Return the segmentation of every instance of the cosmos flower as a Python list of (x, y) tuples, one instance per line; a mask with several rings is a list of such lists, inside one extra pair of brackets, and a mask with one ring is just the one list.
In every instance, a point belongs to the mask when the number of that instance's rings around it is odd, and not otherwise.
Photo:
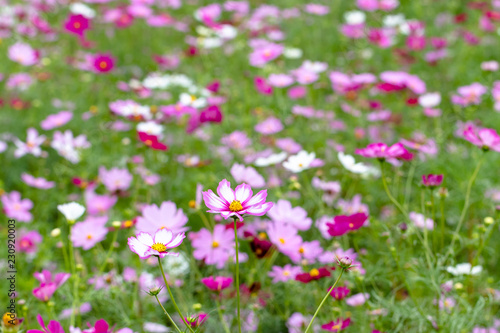
[(154, 135), (150, 135), (146, 133), (142, 132), (138, 132), (139, 140), (145, 144), (147, 146), (155, 150), (165, 151), (169, 148), (164, 144), (160, 142), (159, 143), (158, 137)]
[(462, 264), (458, 264), (455, 266), (448, 266), (446, 269), (449, 273), (455, 276), (466, 275), (477, 275), (481, 273), (482, 271), (482, 266), (477, 266), (471, 267), (473, 266), (469, 263), (460, 263)]
[(204, 228), (196, 233), (191, 232), (189, 235), (192, 245), (194, 249), (193, 253), (193, 257), (198, 260), (204, 260), (205, 264), (210, 265), (215, 265), (219, 269), (223, 268), (229, 259), (234, 255), (235, 251), (234, 231), (230, 229), (226, 229), (225, 225), (216, 224), (212, 232)]
[(464, 130), (463, 135), (466, 140), (479, 147), (486, 151), (487, 150), (492, 150), (500, 152), (500, 137), (494, 129), (484, 128), (477, 129), (472, 126), (469, 126)]
[(105, 73), (109, 72), (113, 70), (115, 65), (115, 60), (111, 55), (107, 54), (99, 54), (101, 53), (94, 55), (93, 60), (93, 67), (96, 72), (101, 73)]
[(443, 175), (441, 174), (437, 175), (433, 174), (430, 174), (426, 175), (422, 175), (422, 185), (423, 185), (427, 187), (433, 188), (441, 185), (443, 181)]
[[(331, 297), (337, 300), (341, 300), (345, 298), (350, 292), (350, 289), (346, 287), (341, 286), (341, 287), (334, 287), (330, 294)], [(332, 287), (328, 288), (328, 292), (332, 289), (330, 288)]]
[(337, 236), (341, 236), (351, 231), (357, 230), (357, 229), (361, 228), (366, 221), (368, 217), (365, 213), (358, 213), (348, 216), (344, 215), (336, 216), (334, 219), (333, 223), (327, 223), (328, 228), (329, 227), (328, 231), (330, 235), (335, 237)]
[(73, 113), (69, 111), (61, 111), (57, 113), (49, 115), (46, 119), (41, 122), (41, 128), (45, 130), (50, 130), (64, 125), (69, 122), (72, 118), (73, 117)]
[(34, 128), (28, 128), (27, 133), (27, 139), (25, 143), (16, 138), (14, 139), (14, 143), (17, 148), (13, 155), (17, 158), (19, 158), (27, 154), (31, 154), (37, 157), (42, 154), (41, 144), (45, 141), (46, 137), (45, 135), (38, 135), (38, 131)]
[(3, 210), (6, 216), (17, 220), (21, 222), (32, 222), (32, 215), (30, 211), (33, 207), (33, 202), (28, 199), (21, 199), (21, 194), (16, 191), (11, 191), (13, 192), (1, 194), (0, 199), (3, 206)]
[(99, 178), (109, 192), (124, 191), (129, 188), (133, 178), (129, 171), (127, 169), (113, 168), (108, 171), (105, 167), (101, 166), (99, 169)]
[(188, 221), (188, 219), (181, 208), (177, 208), (176, 204), (170, 201), (162, 202), (160, 206), (154, 204), (145, 206), (142, 212), (142, 216), (138, 216), (136, 227), (138, 231), (142, 231), (152, 233), (159, 229), (166, 229), (171, 231), (176, 234), (184, 232), (189, 229), (185, 226)]
[(18, 63), (25, 66), (31, 66), (37, 64), (39, 60), (38, 52), (36, 51), (28, 44), (20, 42), (18, 42), (9, 47), (8, 54), (9, 59)]
[(287, 224), (298, 230), (304, 231), (309, 229), (312, 224), (311, 218), (307, 217), (307, 211), (299, 206), (293, 208), (291, 202), (283, 199), (280, 199), (269, 211), (267, 215), (275, 222)]
[(80, 37), (83, 38), (85, 31), (89, 29), (90, 27), (90, 20), (86, 17), (80, 14), (74, 15), (71, 14), (67, 19), (64, 26), (67, 31), (71, 33), (75, 34)]
[(329, 267), (321, 267), (319, 268), (314, 268), (309, 271), (310, 272), (301, 273), (296, 275), (295, 280), (299, 281), (306, 284), (312, 281), (318, 280), (322, 278), (331, 276), (330, 269)]
[(128, 238), (128, 244), (131, 251), (139, 255), (140, 259), (146, 259), (153, 255), (162, 258), (168, 255), (177, 256), (180, 254), (170, 252), (167, 250), (177, 247), (182, 244), (185, 234), (181, 233), (174, 236), (171, 230), (163, 229), (158, 229), (154, 235), (152, 235), (146, 232), (140, 232), (134, 237)]
[(41, 315), (39, 313), (37, 316), (37, 320), (42, 329), (43, 330), (39, 330), (31, 329), (26, 332), (29, 333), (65, 333), (63, 326), (57, 321), (51, 320), (47, 326), (45, 326), (45, 324)]
[(338, 332), (346, 328), (350, 325), (350, 318), (344, 319), (340, 318), (335, 321), (322, 325), (321, 328), (326, 331), (333, 332)]
[(211, 290), (219, 292), (231, 286), (233, 279), (230, 277), (219, 276), (213, 277), (215, 276), (209, 276), (211, 277), (202, 278), (201, 281), (205, 286)]
[(273, 266), (271, 270), (268, 274), (268, 276), (272, 278), (272, 283), (285, 282), (291, 280), (295, 280), (295, 278), (298, 274), (302, 273), (302, 268), (299, 266), (293, 266), (290, 263), (282, 267), (278, 266)]
[(93, 247), (98, 243), (105, 239), (108, 232), (108, 229), (104, 226), (109, 218), (105, 217), (87, 217), (85, 221), (76, 223), (72, 228), (71, 235), (70, 239), (75, 247), (82, 247), (85, 251)]
[(289, 157), (287, 161), (283, 162), (283, 167), (284, 167), (294, 173), (299, 173), (305, 170), (310, 168), (315, 160), (315, 152), (309, 153), (302, 150), (297, 155), (293, 155)]
[(373, 143), (364, 148), (360, 149), (356, 149), (355, 153), (362, 156), (369, 158), (375, 158), (383, 160), (390, 158), (399, 158), (407, 160), (411, 160), (414, 156), (410, 152), (405, 149), (402, 143), (397, 143), (391, 146), (384, 143)]
[(22, 229), (19, 234), (19, 239), (16, 243), (16, 249), (21, 252), (28, 253), (35, 253), (37, 250), (37, 245), (42, 242), (43, 238), (40, 233), (39, 234), (36, 230), (28, 231)]
[(63, 205), (58, 205), (57, 208), (65, 217), (68, 221), (75, 221), (84, 214), (85, 210), (85, 207), (75, 202), (69, 202), (71, 203), (61, 204)]
[(220, 213), (223, 218), (227, 219), (232, 216), (242, 221), (244, 215), (262, 216), (273, 207), (273, 203), (269, 202), (265, 202), (267, 195), (267, 190), (263, 190), (259, 192), (254, 196), (250, 186), (244, 183), (237, 186), (233, 192), (230, 186), (230, 182), (225, 179), (219, 183), (217, 190), (218, 197), (211, 189), (203, 193), (203, 198), (205, 203), (210, 210), (207, 212), (214, 213)]
[(346, 304), (348, 304), (350, 306), (362, 306), (370, 297), (371, 296), (367, 293), (358, 293), (346, 299)]
[(231, 167), (230, 172), (233, 177), (238, 183), (243, 182), (248, 183), (250, 187), (260, 188), (264, 187), (266, 184), (265, 180), (254, 168), (249, 166), (247, 167), (241, 164), (236, 163)]

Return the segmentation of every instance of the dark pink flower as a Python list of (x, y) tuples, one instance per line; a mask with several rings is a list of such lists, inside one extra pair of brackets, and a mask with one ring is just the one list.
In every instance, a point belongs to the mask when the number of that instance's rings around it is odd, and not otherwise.
[(357, 230), (357, 229), (361, 228), (366, 221), (368, 217), (365, 213), (357, 213), (349, 216), (344, 215), (336, 216), (334, 219), (333, 223), (327, 223), (328, 229), (328, 233), (332, 236), (341, 236), (351, 231)]
[(113, 70), (115, 61), (113, 57), (112, 57), (108, 54), (96, 54), (93, 59), (93, 66), (95, 71), (101, 73), (106, 73), (112, 70)]
[(227, 219), (232, 216), (239, 218), (241, 222), (244, 214), (258, 216), (262, 216), (273, 207), (273, 203), (269, 202), (265, 202), (267, 195), (267, 190), (263, 190), (259, 192), (254, 196), (250, 186), (244, 183), (237, 186), (233, 192), (230, 186), (230, 182), (225, 179), (219, 183), (217, 190), (218, 196), (210, 190), (203, 192), (203, 198), (205, 203), (210, 210), (207, 212), (216, 213), (220, 213), (223, 218)]
[[(346, 287), (341, 286), (341, 287), (334, 287), (330, 294), (331, 296), (332, 297), (337, 300), (341, 300), (347, 296), (350, 292), (350, 289)], [(332, 288), (328, 288), (328, 291), (332, 290), (330, 289)]]
[(231, 286), (233, 279), (230, 277), (219, 276), (213, 277), (215, 276), (209, 276), (211, 277), (202, 278), (201, 281), (205, 286), (211, 290), (219, 292)]
[(437, 175), (431, 174), (427, 174), (429, 175), (422, 175), (422, 184), (425, 186), (433, 188), (441, 185), (443, 181), (443, 175), (441, 174)]
[(42, 328), (42, 330), (28, 330), (27, 333), (65, 333), (65, 332), (62, 326), (59, 322), (51, 320), (47, 326), (46, 326), (40, 314), (37, 315), (37, 320), (40, 325)]
[(273, 93), (273, 89), (271, 85), (268, 84), (265, 78), (261, 77), (255, 77), (254, 80), (255, 87), (259, 93), (263, 94), (264, 95), (270, 95)]
[(402, 143), (397, 143), (391, 146), (384, 143), (373, 143), (364, 148), (360, 149), (356, 149), (355, 153), (362, 156), (369, 158), (376, 158), (381, 160), (385, 160), (387, 158), (399, 158), (407, 160), (411, 160), (413, 156), (404, 146)]
[(69, 32), (77, 35), (81, 37), (83, 37), (86, 30), (90, 29), (90, 20), (84, 16), (79, 14), (77, 15), (70, 15), (64, 25), (65, 29)]
[(335, 321), (322, 325), (321, 328), (326, 331), (333, 332), (338, 332), (346, 328), (350, 325), (350, 318), (344, 319), (340, 318)]

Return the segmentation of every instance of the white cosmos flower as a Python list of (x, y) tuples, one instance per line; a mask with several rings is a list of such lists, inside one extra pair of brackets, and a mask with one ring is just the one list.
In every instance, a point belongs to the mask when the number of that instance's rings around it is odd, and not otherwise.
[(191, 95), (186, 93), (182, 93), (180, 96), (179, 101), (182, 105), (189, 106), (199, 109), (204, 107), (208, 104), (207, 103), (206, 99), (202, 97), (198, 97), (194, 95)]
[(256, 159), (254, 163), (256, 166), (263, 167), (272, 165), (283, 162), (286, 158), (287, 154), (286, 152), (282, 152), (278, 154), (273, 154), (267, 157), (260, 157)]
[(74, 202), (70, 202), (70, 203), (63, 204), (57, 206), (58, 210), (63, 214), (68, 221), (75, 221), (84, 214), (85, 210), (85, 207), (78, 203)]
[(287, 161), (283, 162), (283, 167), (295, 173), (298, 173), (309, 168), (311, 164), (315, 159), (315, 157), (316, 157), (314, 152), (310, 153), (307, 152), (303, 150), (296, 155), (293, 155), (289, 157)]
[(286, 58), (291, 59), (298, 59), (302, 57), (303, 53), (303, 52), (301, 49), (297, 48), (285, 48), (283, 52), (283, 56)]
[(405, 23), (406, 22), (405, 18), (403, 14), (399, 14), (395, 15), (389, 15), (384, 17), (383, 21), (383, 25), (386, 27), (396, 27), (401, 25)]
[(345, 168), (351, 172), (365, 176), (373, 175), (374, 176), (379, 176), (380, 172), (377, 168), (367, 165), (363, 163), (356, 163), (356, 162), (353, 156), (342, 153), (344, 152), (339, 152), (337, 156), (340, 162)]
[(441, 100), (441, 96), (439, 92), (435, 92), (437, 93), (427, 93), (420, 96), (419, 95), (418, 101), (421, 106), (425, 108), (433, 108), (440, 104)]
[(482, 270), (482, 266), (477, 266), (471, 267), (473, 266), (469, 263), (460, 263), (462, 264), (458, 264), (454, 267), (452, 266), (448, 266), (446, 270), (450, 273), (456, 276), (461, 275), (476, 275), (480, 274)]
[(137, 131), (146, 133), (150, 135), (153, 135), (158, 136), (162, 134), (163, 130), (163, 126), (162, 126), (158, 124), (153, 121), (150, 121), (146, 122), (142, 122), (137, 125)]
[(366, 15), (364, 12), (358, 11), (349, 11), (344, 14), (344, 18), (347, 24), (359, 24), (364, 23), (366, 19)]
[(223, 39), (228, 40), (234, 39), (237, 35), (237, 29), (230, 25), (222, 25), (221, 29), (215, 30), (215, 32), (219, 37)]
[(79, 3), (74, 3), (70, 5), (70, 11), (74, 14), (79, 14), (85, 17), (90, 19), (94, 18), (96, 14), (95, 10), (84, 4), (77, 2)]

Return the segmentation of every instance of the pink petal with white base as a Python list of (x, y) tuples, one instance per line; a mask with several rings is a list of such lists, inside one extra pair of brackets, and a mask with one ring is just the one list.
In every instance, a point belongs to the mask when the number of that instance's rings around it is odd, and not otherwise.
[(230, 186), (230, 182), (225, 179), (219, 183), (217, 190), (217, 192), (222, 199), (226, 200), (229, 204), (236, 199), (233, 191)]

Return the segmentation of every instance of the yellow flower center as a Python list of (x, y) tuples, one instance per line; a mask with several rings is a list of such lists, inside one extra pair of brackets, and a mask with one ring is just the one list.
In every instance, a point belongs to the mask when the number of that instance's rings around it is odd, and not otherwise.
[(299, 248), (299, 253), (303, 254), (304, 252), (304, 248), (302, 247)]
[(102, 60), (99, 64), (99, 67), (102, 69), (106, 69), (108, 66), (107, 62), (103, 61)]
[(353, 223), (349, 223), (349, 227), (352, 228), (354, 227)]
[(79, 29), (81, 26), (82, 25), (78, 22), (76, 22), (75, 21), (74, 26), (75, 29)]
[(189, 207), (194, 209), (196, 206), (196, 201), (194, 200), (190, 200), (188, 206), (189, 204)]
[(92, 239), (92, 235), (90, 234), (88, 234), (86, 238), (89, 240)]
[(152, 145), (152, 141), (148, 139), (148, 141), (147, 139), (144, 143), (148, 146), (151, 146)]
[(128, 221), (125, 221), (123, 225), (125, 228), (129, 228), (132, 227), (133, 223), (131, 220), (126, 220)]
[(281, 244), (285, 244), (285, 239), (284, 238), (280, 238), (279, 240)]
[(240, 202), (241, 201), (235, 200), (230, 204), (229, 209), (229, 210), (233, 212), (237, 212), (243, 210), (243, 208)]
[(9, 312), (8, 312), (3, 315), (2, 320), (5, 327), (13, 327), (17, 325), (19, 321), (18, 322), (17, 316), (16, 314), (12, 314)]
[(337, 324), (331, 327), (333, 328), (330, 329), (334, 330), (333, 329), (339, 330), (341, 327), (341, 325), (340, 324)]
[(152, 249), (157, 251), (160, 252), (166, 252), (167, 249), (165, 245), (160, 243), (156, 243), (151, 246)]
[(262, 232), (258, 234), (258, 238), (261, 239), (266, 239), (267, 237), (266, 233)]
[(318, 269), (314, 268), (309, 272), (311, 273), (309, 273), (311, 277), (315, 277), (319, 276), (320, 273)]
[(290, 274), (291, 273), (287, 270), (286, 269), (283, 273), (284, 276), (289, 276)]
[(218, 248), (219, 246), (219, 242), (215, 241), (213, 241), (212, 246), (214, 248)]

